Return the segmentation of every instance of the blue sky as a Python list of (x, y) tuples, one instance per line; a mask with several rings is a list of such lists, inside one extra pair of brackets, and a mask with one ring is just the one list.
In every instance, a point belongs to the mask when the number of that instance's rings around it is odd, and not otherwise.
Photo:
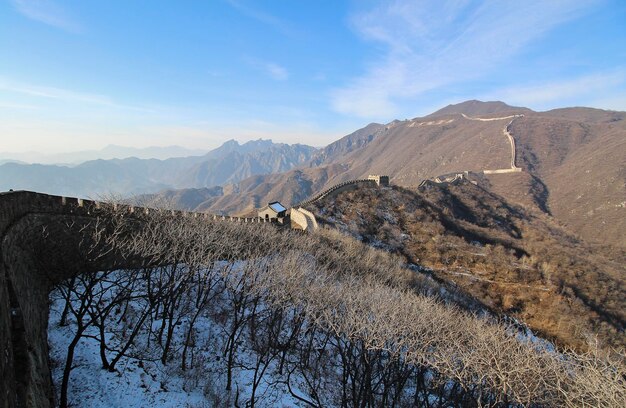
[(244, 141), (263, 137), (283, 142), (324, 145), (372, 121), (383, 122), (425, 115), (445, 105), (469, 99), (498, 100), (539, 110), (568, 106), (587, 106), (626, 111), (626, 0), (476, 1), (470, 0), (430, 1), (328, 1), (240, 0), (169, 1), (0, 0), (0, 151), (36, 151), (55, 152), (99, 148), (111, 143), (137, 147), (175, 144), (193, 148), (210, 149), (231, 138)]

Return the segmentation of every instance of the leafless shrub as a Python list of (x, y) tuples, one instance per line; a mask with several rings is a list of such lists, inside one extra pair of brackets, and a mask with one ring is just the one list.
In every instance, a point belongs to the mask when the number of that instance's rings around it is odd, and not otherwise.
[[(438, 285), (405, 269), (401, 259), (326, 230), (310, 236), (276, 229), (267, 225), (246, 225), (188, 217), (165, 211), (152, 211), (129, 217), (114, 208), (106, 228), (97, 229), (108, 245), (141, 265), (147, 318), (161, 324), (152, 337), (160, 347), (162, 364), (181, 356), (180, 371), (189, 370), (188, 355), (193, 349), (195, 320), (218, 297), (223, 303), (224, 358), (227, 374), (225, 389), (235, 400), (222, 399), (210, 377), (205, 385), (205, 394), (214, 406), (235, 403), (241, 398), (232, 383), (232, 371), (237, 365), (237, 350), (247, 340), (258, 357), (253, 369), (255, 386), (274, 361), (293, 397), (313, 406), (333, 403), (364, 406), (424, 404), (433, 395), (451, 406), (623, 406), (625, 395), (623, 355), (611, 358), (598, 354), (557, 353), (516, 335), (516, 330), (471, 314), (424, 293), (438, 293)], [(170, 351), (175, 331), (183, 333), (183, 348), (179, 355)], [(298, 385), (307, 395), (296, 394), (290, 380), (297, 375), (304, 383)], [(187, 374), (195, 386), (199, 370), (197, 365)], [(254, 392), (246, 404), (255, 406)], [(134, 316), (135, 328), (141, 317)]]

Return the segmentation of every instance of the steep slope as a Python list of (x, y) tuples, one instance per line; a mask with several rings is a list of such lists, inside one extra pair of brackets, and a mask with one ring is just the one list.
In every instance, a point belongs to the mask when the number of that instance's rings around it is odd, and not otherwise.
[(481, 171), (485, 169), (507, 168), (510, 161), (510, 145), (502, 130), (508, 122), (506, 119), (486, 122), (469, 120), (460, 115), (439, 116), (436, 120), (420, 119), (398, 122), (386, 129), (381, 136), (364, 148), (351, 153), (343, 160), (350, 164), (349, 174), (354, 178), (360, 178), (368, 174), (389, 174), (397, 184), (408, 185), (417, 185), (424, 179), (447, 173), (458, 171)]
[(370, 124), (330, 144), (316, 153), (314, 157), (309, 164), (310, 167), (316, 167), (336, 161), (342, 160), (344, 156), (367, 145), (375, 139), (386, 126), (376, 123), (370, 123)]
[(534, 329), (562, 344), (584, 348), (591, 337), (598, 334), (604, 345), (624, 346), (623, 332), (626, 322), (626, 291), (625, 271), (626, 253), (586, 244), (567, 232), (546, 215), (508, 203), (505, 199), (465, 180), (451, 184), (427, 183), (418, 189), (362, 187), (321, 201), (308, 208), (316, 214), (319, 222), (354, 236), (371, 245), (404, 255), (409, 262), (429, 268), (434, 276), (443, 281), (451, 281), (495, 310), (521, 319)]
[(512, 124), (511, 131), (516, 137), (518, 148), (518, 158), (524, 168), (545, 185), (547, 192), (546, 205), (552, 215), (564, 223), (573, 231), (590, 240), (626, 247), (626, 213), (626, 114), (577, 108), (524, 117)]
[[(344, 178), (361, 178), (371, 174), (389, 174), (393, 183), (405, 186), (416, 186), (423, 180), (447, 173), (507, 168), (512, 149), (502, 131), (510, 123), (508, 129), (516, 144), (516, 163), (524, 172), (507, 174), (490, 174), (484, 177), (487, 185), (513, 202), (536, 208), (553, 215), (576, 233), (588, 240), (626, 247), (626, 202), (626, 113), (583, 108), (562, 109), (541, 113), (497, 103), (480, 104), (476, 101), (445, 108), (430, 117), (394, 123), (368, 145), (349, 154), (342, 161), (350, 166)], [(523, 116), (510, 119), (482, 121), (473, 119), (492, 119), (521, 113)], [(484, 115), (479, 118), (472, 116), (478, 112)]]

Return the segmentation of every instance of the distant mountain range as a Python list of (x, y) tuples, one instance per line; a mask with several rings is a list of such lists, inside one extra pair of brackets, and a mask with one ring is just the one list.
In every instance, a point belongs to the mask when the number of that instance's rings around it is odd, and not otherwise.
[[(422, 180), (449, 173), (470, 171), (482, 176), (482, 183), (508, 200), (552, 215), (574, 232), (593, 242), (609, 243), (626, 247), (626, 127), (626, 113), (586, 108), (569, 108), (540, 112), (499, 102), (468, 101), (446, 107), (425, 117), (402, 121), (394, 121), (385, 125), (372, 123), (319, 150), (309, 161), (287, 172), (254, 176), (220, 190), (196, 190), (192, 195), (187, 192), (167, 192), (170, 197), (176, 196), (180, 207), (217, 213), (242, 214), (251, 213), (254, 208), (275, 200), (291, 205), (339, 182), (365, 177), (369, 174), (385, 174), (391, 176), (391, 183), (407, 187), (416, 187)], [(483, 170), (510, 169), (512, 149), (505, 128), (511, 134), (516, 146), (515, 164), (523, 171), (506, 174), (482, 174)]]
[[(93, 197), (112, 192), (124, 195), (149, 194), (146, 198), (168, 198), (181, 208), (238, 215), (254, 213), (254, 209), (276, 199), (289, 206), (339, 182), (366, 177), (370, 174), (388, 174), (393, 184), (411, 188), (417, 187), (421, 181), (445, 174), (468, 171), (480, 179), (481, 184), (508, 200), (553, 216), (570, 230), (590, 241), (626, 247), (626, 127), (626, 113), (586, 108), (568, 108), (539, 112), (498, 102), (483, 102), (473, 100), (445, 107), (427, 116), (384, 124), (372, 123), (320, 149), (302, 145), (287, 145), (261, 140), (240, 144), (233, 140), (203, 155), (173, 158), (162, 160), (133, 158), (89, 161), (73, 167), (16, 163), (0, 164), (0, 190), (21, 189), (76, 196)], [(515, 157), (512, 165), (512, 142), (515, 147)], [(519, 173), (512, 166), (522, 168)]]
[(13, 153), (4, 152), (0, 152), (0, 164), (7, 162), (18, 162), (30, 164), (46, 164), (69, 165), (76, 165), (88, 161), (102, 159), (106, 160), (111, 159), (121, 159), (133, 157), (143, 159), (165, 159), (175, 157), (198, 156), (206, 154), (206, 150), (189, 149), (179, 146), (173, 146), (137, 148), (114, 145), (109, 145), (99, 150), (89, 150), (63, 153), (49, 154), (34, 151)]
[(317, 149), (304, 145), (291, 145), (274, 143), (270, 140), (251, 141), (241, 145), (233, 139), (202, 156), (194, 156), (171, 158), (165, 160), (132, 158), (88, 161), (75, 166), (28, 164), (11, 162), (0, 165), (0, 190), (30, 190), (54, 194), (95, 198), (102, 195), (116, 194), (125, 196), (144, 193), (152, 193), (167, 189), (194, 188), (212, 187), (218, 185), (237, 182), (254, 175), (284, 172), (310, 160)]

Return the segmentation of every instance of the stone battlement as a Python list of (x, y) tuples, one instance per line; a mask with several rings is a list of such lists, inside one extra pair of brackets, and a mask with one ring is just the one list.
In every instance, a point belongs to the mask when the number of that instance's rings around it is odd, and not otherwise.
[[(236, 217), (126, 205), (23, 191), (0, 192), (0, 300), (0, 407), (49, 407), (53, 405), (53, 391), (48, 363), (47, 327), (48, 315), (48, 294), (53, 285), (69, 277), (86, 271), (107, 270), (134, 266), (137, 260), (129, 260), (113, 253), (95, 259), (86, 252), (82, 241), (89, 238), (84, 229), (97, 217), (109, 217), (113, 214), (139, 218), (155, 212), (168, 214), (174, 217), (191, 217), (213, 221), (250, 223), (254, 224), (277, 223), (276, 219), (263, 219), (256, 217)], [(45, 259), (45, 265), (40, 264), (39, 259)]]

